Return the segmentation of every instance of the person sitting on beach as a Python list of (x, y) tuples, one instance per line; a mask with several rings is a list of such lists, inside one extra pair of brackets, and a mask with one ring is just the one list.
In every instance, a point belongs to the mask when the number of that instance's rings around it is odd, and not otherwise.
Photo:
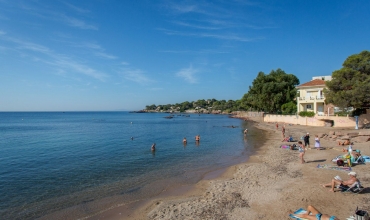
[(183, 142), (185, 145), (187, 142), (187, 141), (186, 137), (184, 137)]
[(323, 214), (320, 212), (314, 207), (310, 205), (307, 208), (307, 212), (302, 214), (294, 214), (294, 212), (290, 211), (290, 215), (291, 214), (300, 218), (311, 220), (339, 220), (337, 217), (328, 215), (327, 214)]
[(290, 138), (291, 137), (286, 137), (281, 141), (284, 142), (289, 142)]
[(156, 144), (154, 142), (151, 147), (151, 150), (154, 151), (156, 150), (156, 146), (155, 148)]
[(350, 177), (350, 179), (346, 181), (344, 181), (340, 179), (335, 178), (331, 180), (331, 182), (327, 184), (320, 184), (324, 187), (331, 187), (330, 192), (335, 192), (334, 190), (336, 186), (345, 187), (349, 187), (356, 182), (358, 182), (358, 179), (356, 177), (356, 172), (352, 172), (354, 171), (348, 173), (348, 174)]
[(343, 142), (339, 141), (338, 142), (339, 147), (340, 145), (344, 146), (345, 145), (349, 145), (350, 143), (350, 141), (348, 140), (344, 140)]

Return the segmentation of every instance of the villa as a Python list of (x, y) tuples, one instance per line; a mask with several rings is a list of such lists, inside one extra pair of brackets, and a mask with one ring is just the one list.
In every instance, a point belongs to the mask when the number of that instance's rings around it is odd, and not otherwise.
[(331, 76), (316, 76), (318, 77), (313, 77), (311, 81), (302, 84), (296, 87), (298, 92), (297, 103), (297, 112), (306, 111), (313, 112), (320, 116), (332, 114), (334, 113), (332, 105), (328, 106), (325, 103), (325, 97), (323, 93), (324, 88), (326, 88), (325, 81), (331, 80)]

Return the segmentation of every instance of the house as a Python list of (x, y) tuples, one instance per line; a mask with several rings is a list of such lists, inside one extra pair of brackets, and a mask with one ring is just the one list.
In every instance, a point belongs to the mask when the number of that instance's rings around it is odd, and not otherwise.
[[(325, 81), (330, 80), (331, 80), (331, 76), (319, 76), (315, 77), (312, 77), (312, 80), (308, 82), (302, 84), (296, 87), (297, 89), (298, 94), (297, 101), (297, 112), (305, 111), (314, 112), (316, 113), (314, 114), (320, 115), (329, 114), (328, 110), (331, 111), (329, 107), (325, 105), (325, 98), (323, 93), (323, 89), (326, 88)], [(334, 112), (330, 112), (331, 114)]]

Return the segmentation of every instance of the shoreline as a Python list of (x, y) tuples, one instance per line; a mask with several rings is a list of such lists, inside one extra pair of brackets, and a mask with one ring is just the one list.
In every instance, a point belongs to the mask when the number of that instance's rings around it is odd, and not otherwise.
[[(249, 157), (248, 161), (228, 167), (224, 172), (214, 178), (206, 179), (204, 178), (192, 187), (184, 191), (174, 189), (166, 195), (153, 198), (133, 209), (126, 216), (118, 215), (117, 210), (111, 212), (110, 219), (213, 219), (217, 218), (236, 219), (274, 219), (288, 219), (288, 211), (313, 205), (323, 212), (335, 215), (340, 219), (344, 219), (352, 215), (357, 206), (361, 209), (370, 211), (369, 201), (367, 192), (354, 196), (346, 196), (341, 193), (330, 193), (327, 188), (322, 188), (319, 184), (330, 182), (333, 176), (340, 175), (343, 179), (347, 179), (346, 173), (342, 171), (316, 168), (317, 164), (332, 164), (331, 159), (340, 154), (341, 147), (336, 146), (336, 142), (322, 139), (322, 145), (328, 150), (310, 150), (306, 151), (305, 159), (307, 163), (299, 164), (298, 152), (279, 148), (281, 144), (281, 131), (275, 129), (275, 124), (262, 122), (253, 124), (255, 127), (266, 131), (266, 142), (259, 147), (254, 154)], [(297, 139), (308, 131), (311, 135), (311, 143), (315, 133), (328, 133), (333, 130), (351, 131), (355, 129), (349, 129), (326, 127), (312, 127), (295, 125), (286, 127), (286, 134), (290, 134)], [(353, 168), (364, 186), (370, 186), (370, 176), (365, 165), (358, 165)], [(367, 143), (359, 143), (354, 146), (361, 150), (364, 155), (370, 155), (370, 150)]]

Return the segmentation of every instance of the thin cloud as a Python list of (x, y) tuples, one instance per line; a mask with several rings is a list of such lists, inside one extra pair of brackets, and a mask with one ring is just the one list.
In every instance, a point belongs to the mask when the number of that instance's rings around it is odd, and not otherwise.
[(69, 56), (56, 53), (51, 50), (47, 47), (27, 41), (23, 41), (15, 38), (7, 37), (1, 37), (5, 40), (14, 44), (16, 49), (22, 54), (26, 51), (30, 51), (35, 53), (44, 55), (44, 59), (36, 56), (30, 55), (34, 61), (41, 62), (54, 66), (56, 66), (58, 70), (68, 69), (72, 72), (78, 73), (103, 81), (108, 77), (106, 74), (96, 70), (95, 69), (71, 59)]
[(146, 76), (142, 70), (138, 69), (124, 69), (121, 73), (125, 79), (131, 81), (141, 84), (147, 84), (153, 82), (153, 80), (152, 80)]
[(94, 51), (93, 54), (98, 57), (106, 59), (117, 59), (117, 57), (113, 55), (109, 54), (105, 52), (104, 48), (99, 45), (95, 43), (88, 42), (84, 42), (86, 43), (83, 43), (75, 46), (77, 47), (81, 47), (89, 49)]
[(224, 40), (230, 40), (235, 41), (248, 42), (262, 39), (264, 38), (248, 38), (240, 36), (239, 36), (235, 34), (226, 33), (221, 35), (221, 34), (202, 33), (191, 33), (176, 31), (174, 31), (166, 29), (157, 29), (163, 31), (165, 34), (170, 35), (175, 35), (186, 36), (195, 37), (208, 38), (212, 38)]
[(96, 26), (87, 24), (82, 20), (81, 20), (71, 17), (65, 15), (61, 15), (61, 19), (68, 25), (74, 27), (81, 28), (79, 29), (94, 30), (98, 30), (98, 28)]
[(76, 6), (72, 4), (66, 2), (62, 2), (71, 9), (77, 12), (82, 13), (89, 13), (90, 11)]
[(128, 64), (129, 66), (129, 63), (124, 61), (120, 63), (122, 64), (121, 65), (127, 66)]
[(186, 68), (180, 70), (180, 71), (176, 73), (176, 77), (177, 76), (181, 78), (182, 78), (189, 83), (193, 84), (198, 82), (199, 81), (195, 78), (195, 74), (199, 72), (199, 70), (195, 69), (194, 70), (191, 64), (189, 68)]
[(107, 54), (103, 52), (98, 52), (93, 54), (97, 55), (96, 56), (107, 59), (117, 59), (117, 57), (112, 55)]
[(211, 30), (218, 30), (222, 28), (220, 27), (212, 27), (204, 26), (196, 25), (184, 22), (178, 21), (174, 21), (173, 23), (177, 25), (178, 25), (191, 28), (196, 29)]

